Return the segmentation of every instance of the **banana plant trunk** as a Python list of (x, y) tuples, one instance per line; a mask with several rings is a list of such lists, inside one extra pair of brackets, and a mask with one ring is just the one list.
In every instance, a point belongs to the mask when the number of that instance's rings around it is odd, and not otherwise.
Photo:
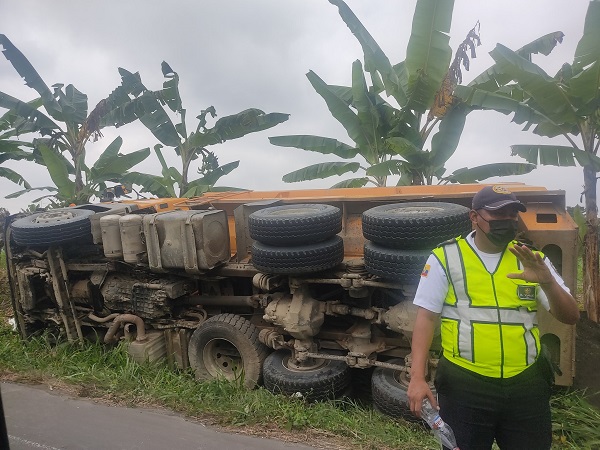
[(584, 167), (584, 184), (587, 230), (584, 240), (583, 283), (583, 295), (588, 318), (597, 323), (600, 321), (599, 313), (600, 309), (599, 274), (600, 273), (598, 243), (598, 234), (599, 228), (596, 189), (597, 184), (596, 171), (591, 167)]

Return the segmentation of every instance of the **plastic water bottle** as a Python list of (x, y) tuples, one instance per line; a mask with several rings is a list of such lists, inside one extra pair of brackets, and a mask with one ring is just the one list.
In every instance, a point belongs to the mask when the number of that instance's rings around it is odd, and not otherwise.
[(450, 426), (445, 423), (440, 416), (438, 411), (433, 407), (427, 398), (425, 398), (422, 403), (421, 414), (421, 418), (426, 421), (433, 431), (436, 437), (444, 446), (454, 450), (460, 450), (458, 446), (453, 432)]

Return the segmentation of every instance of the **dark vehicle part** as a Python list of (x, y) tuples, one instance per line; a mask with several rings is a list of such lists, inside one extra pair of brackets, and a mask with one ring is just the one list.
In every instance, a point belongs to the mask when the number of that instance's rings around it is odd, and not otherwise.
[(328, 239), (340, 232), (342, 228), (342, 214), (339, 208), (323, 204), (296, 204), (265, 208), (254, 212), (248, 216), (248, 225), (250, 237), (265, 244), (283, 246), (299, 245), (320, 242)]
[(261, 371), (263, 363), (268, 353), (268, 348), (258, 340), (259, 331), (253, 324), (241, 316), (233, 314), (220, 314), (210, 318), (203, 323), (193, 332), (189, 345), (189, 358), (190, 366), (194, 369), (196, 378), (200, 380), (207, 380), (222, 377), (231, 381), (237, 381), (241, 380), (246, 387), (252, 388), (261, 382)]
[[(390, 358), (408, 358), (417, 308), (412, 302), (416, 287), (384, 264), (389, 256), (389, 242), (364, 244), (362, 214), (376, 206), (414, 202), (429, 215), (432, 202), (421, 208), (422, 202), (435, 199), (468, 206), (481, 185), (455, 185), (258, 192), (210, 192), (193, 199), (142, 199), (75, 207), (96, 212), (90, 216), (92, 243), (87, 236), (47, 247), (15, 242), (13, 225), (23, 214), (9, 217), (6, 233), (6, 271), (17, 328), (23, 339), (49, 330), (71, 342), (92, 338), (103, 340), (107, 334), (126, 343), (129, 355), (136, 361), (147, 362), (165, 358), (172, 366), (185, 370), (192, 360), (206, 378), (213, 378), (206, 368), (207, 360), (217, 377), (228, 367), (231, 379), (242, 372), (251, 386), (260, 381), (262, 360), (270, 350), (290, 352), (294, 365), (285, 366), (307, 370), (314, 361), (335, 360), (357, 370), (371, 370), (373, 366), (399, 369), (385, 362)], [(519, 216), (519, 232), (550, 257), (571, 290), (576, 286), (576, 257), (577, 229), (565, 208), (565, 192), (515, 184), (510, 186), (528, 209)], [(248, 217), (256, 211), (277, 205), (326, 204), (341, 210), (342, 231), (325, 241), (294, 245), (276, 246), (255, 241), (254, 267)], [(564, 374), (557, 377), (557, 385), (572, 385), (574, 373), (574, 327), (559, 323), (543, 309), (538, 312), (541, 337), (552, 342), (553, 359)], [(128, 321), (111, 323), (122, 314), (133, 314), (143, 320), (143, 325)], [(430, 371), (437, 362), (438, 338), (429, 363)], [(305, 252), (312, 244), (322, 251), (317, 258)], [(243, 331), (246, 322), (259, 329), (257, 344), (255, 331)], [(146, 339), (139, 342), (137, 330), (145, 327)], [(418, 273), (424, 267), (419, 260), (412, 268)], [(369, 250), (384, 248), (373, 255)]]
[(343, 239), (339, 236), (335, 236), (323, 242), (296, 246), (281, 247), (264, 244), (257, 241), (252, 244), (252, 263), (259, 270), (266, 273), (279, 274), (301, 274), (317, 272), (333, 268), (343, 261), (344, 253)]
[[(391, 417), (398, 418), (402, 418), (409, 421), (420, 422), (420, 420), (411, 413), (407, 393), (409, 381), (406, 370), (396, 370), (388, 368), (377, 367), (374, 371), (371, 380), (372, 396), (374, 405), (380, 412)], [(390, 359), (388, 363), (403, 365), (404, 359)]]
[(289, 351), (279, 350), (270, 354), (266, 359), (263, 366), (263, 373), (265, 388), (274, 394), (294, 395), (298, 393), (304, 398), (310, 401), (333, 399), (344, 393), (350, 384), (350, 369), (344, 361), (324, 359), (313, 359), (300, 365), (294, 365)]
[(94, 211), (87, 209), (61, 208), (34, 214), (18, 219), (11, 224), (12, 232), (12, 238), (16, 244), (25, 246), (40, 247), (63, 243), (84, 238), (91, 243), (91, 227), (90, 216), (95, 215)]
[(370, 273), (384, 278), (389, 279), (405, 284), (418, 284), (421, 273), (431, 251), (429, 250), (409, 250), (388, 248), (366, 240), (364, 248), (364, 258), (366, 270)]
[(449, 239), (468, 233), (471, 229), (471, 223), (469, 217), (469, 209), (463, 206), (451, 203), (433, 202), (412, 202), (377, 206), (364, 212), (362, 216), (363, 233), (365, 238), (378, 244), (393, 248), (418, 249), (432, 249), (438, 244)]

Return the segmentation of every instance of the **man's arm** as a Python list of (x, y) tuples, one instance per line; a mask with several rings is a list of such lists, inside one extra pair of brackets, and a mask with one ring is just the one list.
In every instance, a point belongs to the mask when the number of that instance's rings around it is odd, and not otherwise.
[(409, 400), (411, 412), (420, 418), (422, 400), (427, 396), (433, 406), (437, 408), (437, 402), (425, 378), (427, 370), (428, 356), (439, 314), (430, 311), (420, 306), (416, 317), (412, 339), (412, 361), (410, 377), (410, 381), (407, 393)]
[(566, 291), (560, 286), (543, 260), (540, 254), (532, 252), (529, 248), (525, 246), (516, 245), (508, 249), (521, 261), (524, 269), (523, 272), (508, 274), (508, 278), (519, 279), (530, 282), (539, 283), (547, 297), (549, 302), (551, 314), (558, 320), (567, 324), (575, 324), (579, 318), (579, 311), (577, 303), (571, 294)]
[(560, 286), (556, 280), (552, 277), (550, 281), (543, 283), (540, 282), (540, 286), (548, 298), (551, 314), (558, 320), (566, 324), (575, 324), (579, 319), (579, 310), (576, 301), (571, 294), (567, 292)]

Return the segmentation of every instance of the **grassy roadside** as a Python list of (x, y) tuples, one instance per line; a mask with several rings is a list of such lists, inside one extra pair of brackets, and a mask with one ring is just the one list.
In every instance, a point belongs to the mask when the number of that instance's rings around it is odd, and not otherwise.
[[(41, 383), (63, 390), (72, 395), (97, 399), (122, 405), (163, 407), (210, 424), (237, 431), (304, 443), (312, 446), (333, 449), (377, 449), (382, 450), (435, 449), (440, 448), (433, 438), (419, 426), (399, 420), (394, 421), (363, 405), (347, 400), (308, 404), (300, 400), (273, 395), (261, 388), (249, 392), (238, 385), (221, 381), (197, 383), (189, 371), (173, 371), (165, 365), (140, 365), (131, 361), (123, 347), (108, 348), (92, 344), (82, 346), (64, 343), (53, 346), (48, 338), (40, 337), (23, 343), (5, 320), (11, 313), (4, 268), (4, 258), (1, 254), (0, 265), (0, 379), (26, 383)], [(581, 392), (563, 393), (554, 396), (552, 403), (553, 411), (555, 448), (576, 449), (600, 448), (600, 412), (587, 404)]]

